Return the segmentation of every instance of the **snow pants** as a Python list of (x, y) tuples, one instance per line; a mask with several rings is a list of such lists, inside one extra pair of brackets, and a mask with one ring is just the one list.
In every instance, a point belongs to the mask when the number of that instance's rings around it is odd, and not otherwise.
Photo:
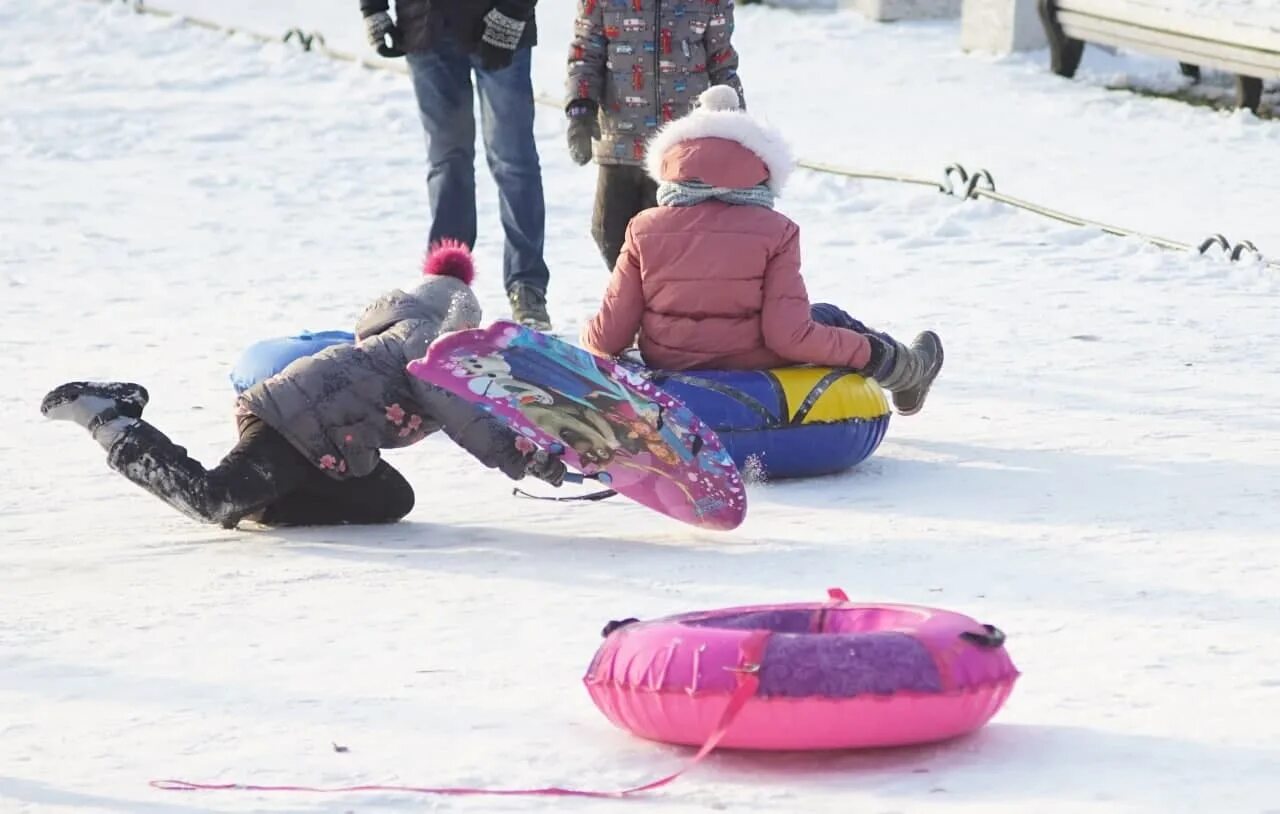
[(626, 229), (631, 219), (641, 211), (656, 206), (657, 184), (648, 175), (644, 166), (601, 164), (598, 168), (597, 187), (591, 229), (593, 237), (610, 272), (614, 269), (625, 239)]
[(254, 415), (239, 418), (239, 441), (214, 469), (208, 470), (152, 425), (140, 420), (130, 426), (108, 450), (108, 466), (191, 518), (233, 529), (245, 517), (272, 526), (393, 523), (406, 515), (414, 505), (414, 491), (402, 475), (382, 460), (368, 476), (335, 480), (316, 467), (281, 434)]

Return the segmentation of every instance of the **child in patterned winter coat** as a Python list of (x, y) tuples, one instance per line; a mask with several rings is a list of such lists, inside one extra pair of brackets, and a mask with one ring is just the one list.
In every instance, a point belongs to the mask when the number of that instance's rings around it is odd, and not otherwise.
[(149, 399), (144, 387), (129, 382), (70, 382), (46, 394), (40, 409), (45, 416), (83, 425), (107, 452), (108, 466), (186, 515), (231, 529), (246, 517), (266, 525), (312, 525), (395, 522), (412, 510), (415, 494), (405, 479), (381, 458), (380, 450), (408, 446), (440, 429), (487, 466), (518, 480), (527, 473), (558, 486), (566, 473), (560, 458), (535, 449), (499, 421), (458, 397), (409, 375), (405, 365), (421, 356), (440, 333), (478, 326), (482, 310), (469, 285), (474, 272), (469, 253), (460, 243), (436, 247), (428, 256), (422, 282), (410, 291), (393, 290), (369, 306), (358, 320), (355, 345), (336, 345), (297, 361), (243, 393), (236, 404), (240, 440), (215, 469), (208, 470), (140, 416)]
[(908, 347), (887, 334), (871, 329), (833, 304), (810, 304), (801, 272), (799, 226), (772, 207), (794, 165), (788, 147), (779, 134), (740, 111), (736, 94), (725, 88), (715, 87), (703, 93), (697, 110), (663, 128), (649, 144), (647, 167), (658, 188), (659, 205), (636, 216), (626, 230), (625, 244), (599, 311), (582, 329), (582, 346), (600, 356), (617, 356), (637, 340), (645, 364), (658, 370), (759, 369), (798, 364), (852, 368), (890, 391), (899, 414), (917, 414), (943, 362), (942, 342), (933, 331), (923, 331)]
[(610, 270), (617, 261), (628, 221), (639, 212), (656, 204), (656, 184), (644, 173), (645, 142), (662, 124), (685, 115), (701, 92), (713, 85), (728, 85), (743, 97), (738, 72), (738, 56), (730, 42), (734, 25), (733, 0), (580, 0), (569, 54), (567, 88), (568, 144), (573, 161), (583, 166), (594, 156), (599, 168), (592, 224), (593, 236)]

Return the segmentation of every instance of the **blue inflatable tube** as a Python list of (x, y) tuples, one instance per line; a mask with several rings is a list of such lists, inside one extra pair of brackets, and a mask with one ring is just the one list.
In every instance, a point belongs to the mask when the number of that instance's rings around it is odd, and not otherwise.
[(715, 431), (743, 474), (760, 480), (818, 476), (845, 471), (873, 455), (886, 433), (891, 412), (884, 392), (874, 380), (864, 378), (848, 370), (810, 367), (795, 367), (761, 371), (720, 371), (654, 372), (653, 381), (690, 408)]
[(232, 368), (230, 379), (237, 393), (242, 393), (257, 383), (282, 371), (295, 360), (312, 355), (335, 344), (354, 343), (355, 335), (345, 331), (328, 331), (312, 332), (305, 331), (295, 336), (268, 339), (257, 342), (246, 349)]

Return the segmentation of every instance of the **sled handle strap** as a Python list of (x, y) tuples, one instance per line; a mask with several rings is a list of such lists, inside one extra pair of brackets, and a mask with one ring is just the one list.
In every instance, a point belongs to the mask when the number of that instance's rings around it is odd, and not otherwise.
[(301, 792), (308, 793), (400, 792), (456, 796), (528, 796), (621, 799), (666, 786), (693, 768), (709, 755), (723, 739), (745, 705), (758, 692), (759, 673), (770, 631), (752, 631), (741, 645), (738, 666), (724, 668), (736, 674), (737, 682), (716, 725), (696, 754), (678, 770), (651, 782), (614, 791), (599, 791), (554, 787), (522, 789), (491, 789), (468, 787), (425, 787), (402, 785), (359, 785), (340, 787), (317, 787), (297, 785), (264, 785), (233, 783), (199, 783), (176, 779), (154, 780), (148, 785), (159, 790), (192, 792), (197, 791)]
[[(604, 500), (617, 495), (616, 490), (607, 489), (580, 495), (562, 497), (534, 495), (515, 486), (512, 491), (512, 495), (531, 499), (555, 502), (594, 502)], [(584, 474), (570, 471), (565, 473), (563, 480), (566, 483), (582, 484), (589, 480), (593, 480), (606, 485), (612, 481), (607, 472)], [(562, 454), (555, 452), (553, 449), (553, 454)]]
[(513, 486), (512, 495), (529, 499), (556, 502), (598, 502), (615, 496), (619, 493), (612, 489), (593, 492), (581, 495), (559, 497), (535, 495)]

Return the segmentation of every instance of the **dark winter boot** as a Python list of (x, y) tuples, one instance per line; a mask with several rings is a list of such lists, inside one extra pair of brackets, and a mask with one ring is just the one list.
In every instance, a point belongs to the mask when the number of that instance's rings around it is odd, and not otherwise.
[(538, 331), (551, 331), (552, 327), (546, 307), (546, 298), (544, 292), (526, 283), (515, 283), (508, 294), (512, 309), (513, 319), (522, 325)]
[(139, 384), (124, 382), (70, 382), (53, 389), (43, 398), (40, 409), (42, 414), (49, 419), (73, 421), (93, 433), (105, 424), (119, 418), (138, 419), (149, 399), (146, 389)]
[(933, 331), (925, 331), (918, 335), (909, 348), (890, 338), (868, 334), (872, 347), (872, 358), (864, 370), (885, 389), (891, 391), (894, 406), (901, 415), (914, 415), (922, 409), (926, 396), (943, 363), (944, 353), (939, 337)]

